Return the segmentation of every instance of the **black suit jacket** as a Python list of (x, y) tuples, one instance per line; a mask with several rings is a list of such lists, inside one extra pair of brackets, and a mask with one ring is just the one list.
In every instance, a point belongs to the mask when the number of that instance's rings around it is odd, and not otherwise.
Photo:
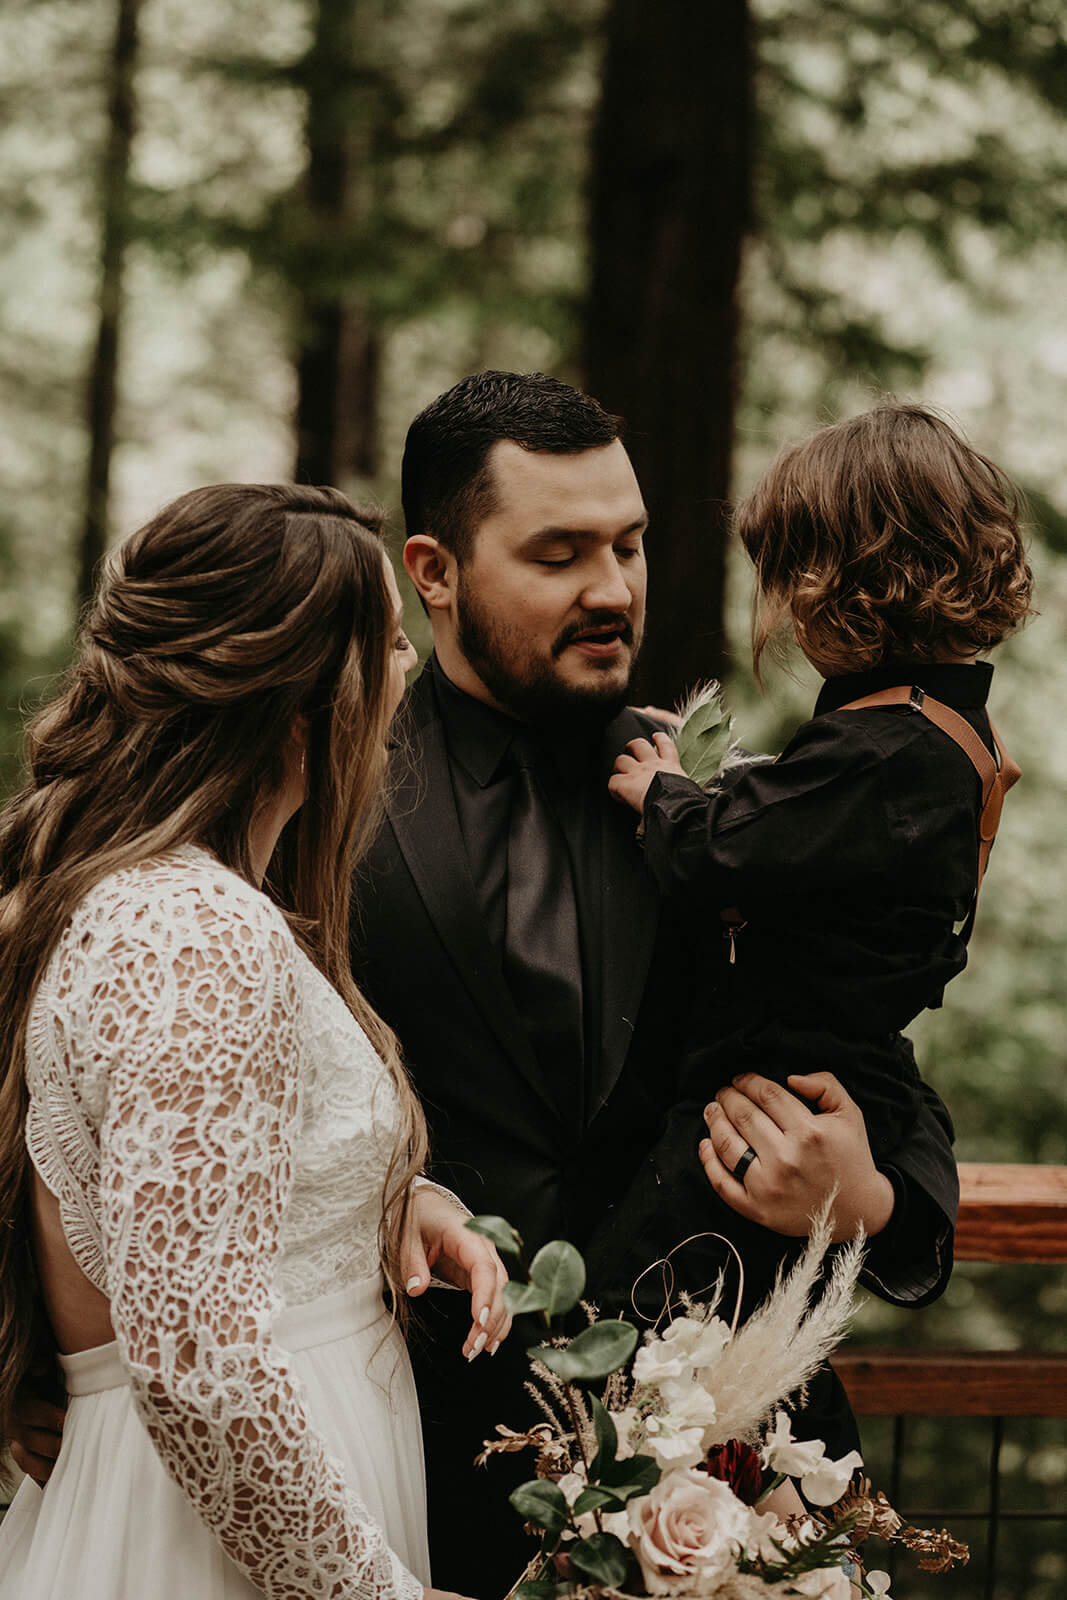
[[(702, 971), (700, 940), (675, 910), (666, 915), (635, 838), (633, 812), (609, 799), (606, 785), (615, 757), (628, 741), (658, 726), (641, 713), (625, 709), (605, 730), (602, 742), (601, 906), (601, 1052), (591, 1071), (588, 1118), (580, 1128), (561, 1115), (544, 1083), (481, 919), (455, 810), (447, 754), (431, 673), (424, 672), (410, 690), (399, 724), (386, 821), (359, 875), (353, 937), (353, 972), (372, 1002), (396, 1030), (430, 1124), (436, 1178), (452, 1187), (474, 1212), (501, 1213), (519, 1229), (531, 1250), (553, 1237), (568, 1237), (585, 1252), (590, 1269), (589, 1293), (605, 1310), (621, 1309), (636, 1277), (652, 1260), (700, 1229), (722, 1223), (722, 1208), (704, 1178), (695, 1154), (703, 1128), (695, 1098), (677, 1082), (690, 999)], [(466, 1368), (458, 1352), (471, 1314), (465, 1296), (440, 1292), (421, 1303), (427, 1328), (413, 1351), (426, 1437), (434, 1584), (477, 1596), (505, 1592), (530, 1552), (505, 1501), (508, 1484), (532, 1475), (533, 1461), (508, 1455), (474, 1478), (469, 1463), (497, 1421), (519, 1426), (525, 1416), (523, 1340), (513, 1335), (493, 1360), (484, 1355)], [(900, 1165), (914, 1182), (950, 1207), (952, 1160), (948, 1137), (936, 1114), (923, 1118)]]

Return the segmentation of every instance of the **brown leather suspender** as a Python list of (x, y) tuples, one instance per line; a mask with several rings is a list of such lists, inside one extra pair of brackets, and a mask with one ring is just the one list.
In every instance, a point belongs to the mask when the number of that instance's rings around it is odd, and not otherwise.
[[(927, 694), (918, 686), (898, 686), (869, 695), (838, 708), (844, 710), (883, 706), (905, 705), (924, 715), (957, 743), (974, 765), (982, 786), (982, 806), (979, 818), (979, 855), (975, 902), (980, 888), (1000, 819), (1005, 794), (1021, 776), (1020, 768), (1006, 751), (991, 720), (990, 727), (996, 751), (996, 759), (971, 724), (957, 712)], [(973, 925), (974, 911), (973, 906), (966, 937)]]

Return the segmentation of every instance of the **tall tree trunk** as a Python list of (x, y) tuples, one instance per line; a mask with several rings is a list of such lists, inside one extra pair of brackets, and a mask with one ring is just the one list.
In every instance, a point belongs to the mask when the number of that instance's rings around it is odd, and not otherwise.
[(723, 622), (725, 535), (735, 400), (738, 322), (737, 291), (743, 237), (749, 214), (751, 62), (747, 0), (694, 4), (689, 0), (612, 0), (608, 15), (601, 104), (595, 133), (591, 201), (592, 268), (585, 354), (590, 392), (628, 420), (627, 443), (649, 507), (650, 627), (641, 669), (644, 693), (667, 704), (696, 680), (723, 673), (727, 661)]
[(309, 277), (299, 262), (294, 277), (301, 308), (297, 416), (297, 480), (315, 483), (337, 483), (350, 476), (374, 476), (379, 468), (378, 417), (380, 343), (362, 302), (346, 285), (336, 257), (336, 244), (354, 237), (367, 206), (365, 192), (369, 179), (367, 120), (370, 110), (353, 85), (358, 58), (357, 0), (317, 0), (313, 40), (306, 60), (308, 162), (306, 180), (307, 200), (316, 248)]
[(101, 174), (102, 237), (98, 329), (88, 378), (87, 413), (89, 444), (84, 523), (79, 552), (78, 599), (79, 610), (91, 597), (95, 572), (108, 542), (110, 471), (114, 443), (118, 361), (123, 301), (123, 268), (129, 228), (129, 166), (136, 121), (135, 71), (138, 46), (138, 26), (142, 0), (118, 0), (114, 42), (111, 56), (108, 89), (108, 132)]

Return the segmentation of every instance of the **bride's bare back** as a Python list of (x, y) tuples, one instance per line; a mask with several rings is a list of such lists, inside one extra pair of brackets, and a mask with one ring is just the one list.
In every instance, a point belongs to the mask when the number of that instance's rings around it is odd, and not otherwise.
[(67, 1355), (110, 1342), (114, 1337), (108, 1301), (105, 1295), (93, 1285), (74, 1259), (63, 1232), (58, 1201), (34, 1170), (32, 1199), (34, 1254), (45, 1306), (60, 1353)]

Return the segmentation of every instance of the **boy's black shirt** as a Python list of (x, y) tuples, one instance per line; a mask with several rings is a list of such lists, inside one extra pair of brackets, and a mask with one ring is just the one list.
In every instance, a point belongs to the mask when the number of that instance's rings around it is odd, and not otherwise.
[(667, 894), (700, 897), (709, 910), (737, 908), (745, 925), (735, 936), (735, 962), (728, 973), (729, 1029), (765, 1031), (775, 1019), (852, 1039), (876, 1038), (903, 1029), (923, 1008), (940, 1005), (945, 986), (966, 964), (966, 946), (956, 930), (970, 911), (977, 880), (980, 779), (966, 754), (927, 718), (907, 707), (841, 710), (849, 702), (895, 684), (916, 685), (962, 714), (992, 748), (985, 704), (993, 668), (988, 666), (924, 665), (904, 662), (830, 681), (822, 688), (813, 718), (799, 729), (776, 761), (748, 768), (722, 793), (707, 795), (689, 780), (661, 774), (654, 780), (645, 805), (645, 854), (659, 885)]

